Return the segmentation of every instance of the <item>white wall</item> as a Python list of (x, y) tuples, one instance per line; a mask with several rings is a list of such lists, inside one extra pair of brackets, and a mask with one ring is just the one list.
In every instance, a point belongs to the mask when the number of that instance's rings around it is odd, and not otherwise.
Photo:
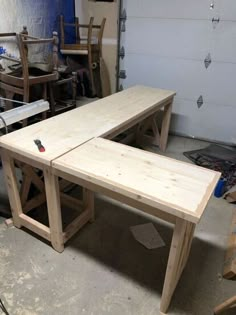
[(103, 42), (103, 58), (105, 61), (109, 74), (112, 92), (114, 93), (116, 89), (116, 74), (117, 52), (117, 32), (118, 6), (118, 2), (97, 2), (85, 0), (75, 0), (76, 15), (79, 19), (80, 23), (88, 23), (90, 17), (93, 16), (95, 19), (95, 23), (101, 23), (104, 16), (106, 19), (106, 23), (104, 31)]
[[(175, 90), (177, 94), (175, 99), (173, 111), (172, 130), (178, 133), (196, 137), (236, 144), (236, 90), (235, 86), (236, 70), (236, 0), (231, 0), (148, 0), (124, 0), (128, 17), (126, 25), (126, 31), (122, 36), (122, 43), (126, 49), (126, 56), (120, 67), (126, 69), (128, 79), (120, 81), (126, 87), (136, 84), (144, 84), (157, 87)], [(212, 57), (212, 63), (207, 70), (204, 65), (204, 60), (209, 52)], [(214, 30), (211, 21), (213, 17), (220, 17), (220, 22)], [(197, 108), (197, 99), (201, 94), (205, 102), (201, 108)], [(212, 2), (216, 3), (214, 9), (210, 11), (210, 6)]]

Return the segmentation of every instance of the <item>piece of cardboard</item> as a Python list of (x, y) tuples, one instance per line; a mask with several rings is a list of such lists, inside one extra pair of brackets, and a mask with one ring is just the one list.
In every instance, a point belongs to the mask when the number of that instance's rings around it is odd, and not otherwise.
[(165, 244), (163, 240), (158, 232), (152, 223), (148, 223), (146, 224), (138, 225), (130, 227), (130, 229), (135, 239), (144, 246), (148, 249), (152, 249), (159, 248), (165, 246)]
[(225, 195), (225, 199), (230, 203), (232, 203), (236, 202), (236, 191), (231, 191), (233, 192), (230, 192)]

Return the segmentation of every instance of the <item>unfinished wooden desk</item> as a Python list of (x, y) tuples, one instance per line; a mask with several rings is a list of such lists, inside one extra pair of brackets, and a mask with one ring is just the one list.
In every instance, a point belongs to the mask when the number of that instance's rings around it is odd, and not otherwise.
[[(182, 162), (104, 139), (98, 138), (89, 141), (52, 162), (54, 176), (51, 181), (55, 185), (51, 188), (54, 207), (59, 214), (60, 206), (58, 182), (58, 176), (80, 185), (89, 190), (101, 193), (169, 222), (175, 225), (164, 284), (160, 308), (162, 312), (166, 312), (170, 303), (171, 298), (189, 256), (195, 226), (201, 218), (208, 201), (219, 178), (220, 173)], [(70, 230), (58, 235), (62, 244), (68, 235), (74, 234), (84, 223), (93, 218), (93, 198), (92, 192), (84, 210)], [(61, 226), (58, 230), (62, 231)]]
[[(149, 123), (155, 128), (154, 116), (162, 109), (164, 109), (164, 116), (161, 129), (161, 133), (155, 132), (154, 142), (159, 144), (161, 149), (164, 150), (167, 142), (172, 103), (175, 92), (140, 86), (136, 86), (71, 111), (27, 127), (7, 135), (0, 138), (1, 154), (10, 204), (12, 212), (14, 225), (19, 228), (23, 226), (43, 237), (51, 242), (53, 247), (59, 252), (63, 250), (64, 244), (58, 242), (58, 228), (61, 224), (61, 217), (51, 198), (53, 193), (52, 189), (55, 183), (51, 175), (51, 164), (53, 160), (82, 144), (95, 137), (100, 137), (112, 138), (127, 129), (138, 124), (138, 128), (137, 137), (145, 136), (144, 134)], [(34, 220), (25, 214), (30, 210), (40, 205), (46, 201), (45, 192), (46, 191), (49, 222), (49, 227)], [(15, 166), (16, 162), (25, 175), (21, 188), (21, 192), (18, 191), (18, 184), (15, 173)], [(35, 197), (31, 199), (28, 198), (31, 182), (38, 188), (39, 194)], [(39, 139), (45, 148), (45, 152), (39, 152), (38, 148), (34, 142), (35, 139)], [(68, 197), (62, 194), (63, 198), (62, 201), (68, 204)], [(61, 187), (65, 187), (65, 182), (60, 182)], [(142, 130), (142, 122), (144, 123), (144, 127)], [(40, 170), (43, 175), (39, 172), (34, 169)], [(85, 192), (85, 203), (87, 199)]]

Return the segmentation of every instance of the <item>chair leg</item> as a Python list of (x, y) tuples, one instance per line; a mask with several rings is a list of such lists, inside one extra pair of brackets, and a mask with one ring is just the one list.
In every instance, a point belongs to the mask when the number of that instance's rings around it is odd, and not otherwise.
[(72, 80), (72, 105), (76, 106), (76, 102), (77, 90), (77, 74), (76, 72), (72, 72), (72, 77), (73, 75)]
[(51, 116), (55, 116), (55, 101), (53, 87), (53, 83), (51, 82), (48, 83), (49, 92), (50, 106)]
[[(29, 87), (25, 89), (24, 92), (23, 101), (26, 103), (30, 102), (29, 101)], [(23, 124), (22, 125), (23, 127), (27, 126), (28, 122), (28, 119), (27, 118), (23, 120)]]
[[(7, 99), (12, 100), (13, 100), (14, 94), (14, 92), (9, 91), (5, 91), (6, 97)], [(5, 111), (10, 110), (13, 108), (13, 104), (12, 101), (6, 101)]]
[[(44, 83), (43, 86), (43, 98), (46, 102), (47, 100), (47, 83)], [(42, 113), (42, 120), (45, 120), (47, 117), (47, 112), (45, 111), (43, 112)]]
[(94, 81), (94, 76), (92, 66), (93, 61), (92, 58), (92, 53), (90, 49), (88, 52), (88, 64), (90, 79), (91, 83), (91, 87), (93, 96), (97, 94), (96, 93)]

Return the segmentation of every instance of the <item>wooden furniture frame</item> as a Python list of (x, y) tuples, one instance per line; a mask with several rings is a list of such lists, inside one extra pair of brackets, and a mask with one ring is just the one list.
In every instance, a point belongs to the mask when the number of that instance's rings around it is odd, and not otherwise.
[(224, 265), (223, 272), (223, 277), (227, 279), (231, 279), (235, 277), (236, 275), (236, 232), (235, 234), (236, 228), (236, 208), (233, 212), (231, 224), (228, 241), (227, 249), (225, 255)]
[[(76, 108), (77, 87), (77, 73), (75, 72), (71, 72), (73, 73), (65, 78), (60, 78), (56, 81), (50, 82), (48, 83), (49, 87), (50, 95), (49, 93), (50, 105), (50, 116), (53, 116), (57, 114), (60, 114), (70, 109), (72, 109)], [(55, 90), (66, 84), (66, 85), (70, 84), (71, 85), (72, 95), (72, 100), (70, 104), (66, 101), (64, 101), (60, 99), (56, 99), (55, 96)], [(60, 73), (57, 74), (60, 76)]]
[[(139, 126), (145, 120), (164, 108), (164, 118), (162, 123), (160, 139), (160, 149), (165, 150), (167, 142), (173, 97), (175, 93), (171, 91), (161, 90), (139, 86), (137, 86), (123, 91), (54, 117), (1, 137), (0, 142), (2, 158), (14, 224), (17, 227), (24, 226), (29, 229), (50, 241), (55, 249), (60, 250), (55, 242), (54, 227), (55, 222), (54, 218), (50, 218), (54, 212), (48, 204), (49, 227), (43, 225), (26, 215), (28, 211), (46, 202), (46, 194), (50, 199), (51, 184), (49, 179), (51, 172), (51, 164), (53, 160), (91, 139), (99, 136), (110, 139), (123, 132), (133, 126)], [(15, 164), (21, 168), (24, 175), (23, 183), (19, 193), (15, 172)], [(29, 189), (32, 182), (39, 192), (37, 196), (33, 198), (29, 198)], [(47, 151), (40, 153), (34, 142), (35, 138), (39, 138)], [(38, 175), (36, 169), (40, 169), (44, 176), (44, 181)]]
[[(166, 312), (170, 303), (171, 298), (188, 259), (196, 223), (200, 220), (207, 203), (221, 174), (186, 163), (178, 161), (107, 140), (99, 138), (95, 138), (62, 156), (52, 162), (53, 173), (50, 180), (51, 187), (49, 204), (57, 215), (54, 219), (55, 225), (57, 219), (57, 242), (60, 246), (59, 251), (63, 251), (65, 242), (86, 223), (94, 220), (94, 201), (93, 192), (101, 193), (138, 209), (175, 225), (164, 284), (160, 308), (161, 312)], [(60, 193), (58, 177), (84, 187), (86, 193), (82, 201), (84, 210), (63, 232), (61, 220)]]
[[(61, 223), (61, 214), (59, 204), (55, 207), (54, 201), (59, 199), (59, 195), (55, 196), (55, 186), (59, 185), (62, 204), (71, 205), (72, 198), (64, 193), (64, 189), (69, 183), (63, 179), (59, 184), (53, 175), (52, 164), (54, 160), (97, 136), (110, 139), (134, 126), (140, 126), (144, 121), (163, 109), (164, 115), (159, 137), (160, 149), (165, 150), (167, 143), (172, 104), (175, 92), (140, 86), (136, 86), (70, 111), (16, 131), (0, 138), (1, 155), (14, 225), (19, 228), (24, 227), (32, 231), (50, 242), (59, 253), (63, 250), (65, 242), (73, 235), (71, 225), (65, 229), (63, 242), (58, 241), (62, 231), (57, 229)], [(76, 207), (83, 205), (88, 208), (87, 213), (75, 222), (77, 227), (87, 222), (88, 216), (92, 221), (92, 210), (93, 200), (91, 191), (85, 189), (83, 201), (73, 201)], [(33, 219), (27, 215), (28, 211), (47, 202), (49, 226), (43, 224)], [(16, 166), (20, 168), (25, 176), (19, 192), (15, 169)], [(32, 182), (39, 192), (34, 198), (29, 198), (29, 190)], [(45, 148), (45, 152), (40, 152), (34, 142), (37, 137)]]
[[(88, 60), (88, 68), (90, 76), (92, 92), (95, 96), (96, 92), (94, 74), (94, 69), (99, 63), (102, 56), (102, 39), (106, 21), (105, 17), (102, 21), (100, 25), (94, 25), (94, 19), (92, 16), (90, 19), (89, 24), (79, 24), (79, 21), (77, 17), (75, 19), (75, 23), (65, 23), (63, 16), (61, 14), (60, 19), (60, 31), (61, 35), (60, 46), (60, 52), (65, 55), (82, 55), (87, 56)], [(69, 44), (65, 43), (65, 27), (71, 27), (75, 29), (75, 34), (76, 38), (74, 44)], [(87, 39), (81, 39), (80, 29), (87, 29)], [(93, 37), (93, 31), (96, 30), (97, 32), (95, 43)]]
[[(43, 99), (47, 101), (47, 86), (48, 82), (52, 82), (58, 79), (57, 67), (58, 39), (57, 33), (53, 31), (53, 37), (46, 39), (42, 39), (30, 36), (26, 34), (27, 32), (25, 31), (19, 34), (14, 34), (19, 50), (20, 55), (20, 59), (11, 58), (7, 57), (9, 60), (17, 62), (22, 65), (22, 75), (15, 74), (14, 72), (10, 73), (0, 72), (0, 87), (6, 91), (6, 97), (9, 99), (13, 99), (14, 94), (23, 95), (23, 102), (28, 103), (30, 95), (30, 88), (32, 85), (41, 84), (43, 85)], [(53, 69), (52, 73), (44, 74), (46, 75), (34, 76), (30, 75), (29, 71), (28, 52), (28, 45), (38, 45), (40, 44), (53, 44)], [(12, 103), (8, 101), (7, 105), (6, 110), (12, 109)], [(44, 113), (44, 118), (46, 118), (46, 113)], [(25, 125), (27, 122), (25, 119)]]
[[(166, 312), (169, 306), (173, 294), (188, 259), (195, 227), (201, 217), (213, 190), (220, 176), (219, 173), (136, 149), (107, 140), (136, 125), (136, 135), (150, 142), (150, 137), (146, 138), (145, 133), (151, 123), (152, 130), (156, 133), (153, 143), (158, 143), (163, 151), (166, 147), (174, 92), (142, 87), (134, 87), (103, 99), (4, 136), (0, 140), (2, 161), (14, 225), (19, 228), (23, 226), (49, 241), (57, 252), (62, 252), (64, 248), (64, 243), (86, 223), (94, 220), (94, 192), (102, 193), (175, 225), (164, 284), (160, 308), (161, 312)], [(46, 202), (50, 226), (45, 225), (29, 217), (26, 212)], [(75, 209), (82, 208), (83, 212), (66, 227), (62, 228), (61, 203)], [(65, 194), (64, 189), (71, 182), (83, 186), (83, 197), (81, 201)], [(164, 117), (160, 133), (154, 120), (155, 114), (164, 107)], [(19, 193), (15, 170), (16, 165), (20, 167), (25, 176)], [(38, 188), (40, 194), (29, 200), (28, 195), (31, 182)], [(46, 151), (41, 153), (33, 142), (36, 136), (42, 141)], [(40, 173), (34, 171), (39, 168)], [(186, 196), (186, 184), (188, 188)]]
[[(5, 128), (7, 133), (8, 129), (8, 126), (14, 123), (27, 118), (46, 111), (49, 110), (49, 105), (48, 101), (40, 100), (35, 102), (25, 105), (3, 112), (0, 115), (1, 119), (0, 120), (0, 128)], [(8, 210), (9, 209), (0, 208), (0, 212), (2, 212), (8, 216), (10, 213), (10, 209)], [(8, 224), (13, 224), (12, 219), (7, 219)]]

